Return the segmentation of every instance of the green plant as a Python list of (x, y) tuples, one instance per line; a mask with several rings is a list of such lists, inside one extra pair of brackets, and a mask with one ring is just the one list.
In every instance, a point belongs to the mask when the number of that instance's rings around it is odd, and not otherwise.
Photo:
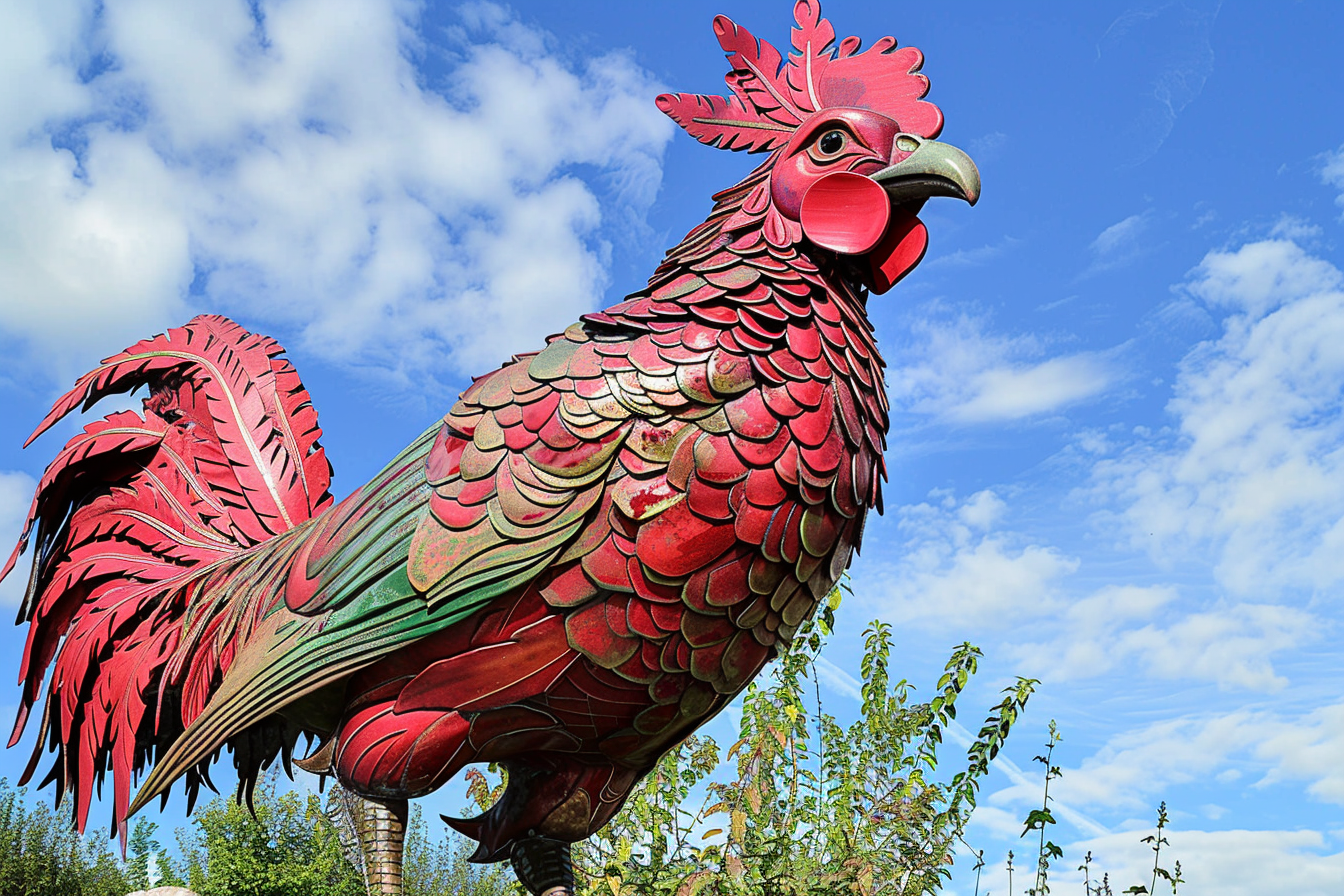
[(1031, 810), (1024, 822), (1023, 838), (1032, 831), (1039, 831), (1040, 836), (1034, 885), (1026, 891), (1031, 896), (1045, 896), (1049, 893), (1048, 876), (1050, 861), (1063, 858), (1063, 849), (1046, 839), (1046, 827), (1057, 823), (1050, 810), (1051, 797), (1049, 792), (1051, 782), (1062, 776), (1062, 771), (1052, 764), (1053, 752), (1061, 739), (1055, 720), (1049, 722), (1049, 735), (1046, 745), (1046, 754), (1034, 757), (1034, 761), (1041, 763), (1045, 768), (1042, 808)]
[(17, 896), (121, 896), (131, 888), (115, 857), (97, 838), (81, 838), (67, 816), (59, 815), (41, 801), (31, 810), (25, 805), (26, 789), (11, 787), (6, 779), (0, 779), (0, 893)]
[[(1064, 855), (1063, 849), (1046, 838), (1046, 827), (1057, 823), (1049, 807), (1053, 799), (1050, 793), (1051, 782), (1062, 777), (1062, 771), (1053, 764), (1053, 751), (1063, 738), (1055, 721), (1051, 719), (1045, 754), (1033, 758), (1045, 767), (1042, 808), (1031, 810), (1024, 821), (1023, 837), (1034, 830), (1039, 832), (1039, 839), (1036, 874), (1033, 885), (1024, 892), (1030, 896), (1044, 896), (1049, 893), (1048, 878), (1050, 863), (1062, 859)], [(1149, 886), (1136, 884), (1124, 890), (1123, 894), (1155, 894), (1159, 877), (1169, 885), (1173, 894), (1177, 893), (1177, 885), (1184, 883), (1180, 861), (1175, 862), (1172, 871), (1162, 867), (1160, 863), (1162, 848), (1170, 845), (1164, 833), (1169, 821), (1165, 802), (1161, 802), (1158, 811), (1156, 834), (1142, 838), (1141, 842), (1148, 844), (1154, 853), (1152, 877)], [(1077, 870), (1084, 874), (1084, 896), (1113, 896), (1108, 873), (1103, 873), (1101, 880), (1093, 885), (1093, 855), (1089, 849)], [(1010, 895), (1012, 890), (1014, 852), (1006, 853)], [(979, 888), (978, 864), (976, 893)]]
[(180, 885), (185, 883), (176, 873), (168, 853), (154, 837), (159, 826), (142, 816), (136, 820), (129, 837), (125, 874), (128, 887), (138, 890), (157, 886)]
[(343, 853), (338, 833), (317, 795), (294, 792), (278, 793), (274, 772), (258, 783), (250, 810), (229, 798), (216, 798), (192, 816), (193, 831), (178, 831), (187, 886), (204, 896), (365, 896), (363, 878)]
[(1078, 870), (1084, 872), (1084, 882), (1085, 896), (1111, 896), (1108, 875), (1103, 875), (1103, 880), (1094, 886), (1091, 879), (1092, 854), (1089, 849), (1085, 855), (1082, 865), (1078, 866)]
[(976, 861), (973, 867), (975, 874), (975, 894), (978, 896), (980, 887), (981, 877), (982, 870), (985, 866), (983, 849), (971, 853), (976, 856)]
[[(463, 838), (449, 832), (441, 822), (426, 822), (420, 806), (411, 804), (404, 845), (403, 870), (404, 896), (506, 896), (521, 892), (507, 864), (476, 865), (468, 861), (474, 847)], [(333, 782), (325, 807), (325, 820), (319, 823), (330, 825), (345, 857), (353, 868), (360, 869), (363, 861), (351, 812), (354, 797)], [(502, 779), (492, 786), (489, 777), (479, 769), (469, 768), (465, 774), (468, 796), (477, 811), (483, 811), (499, 798), (503, 789)], [(440, 828), (435, 836), (431, 836), (431, 826)]]
[[(449, 837), (446, 826), (439, 822), (441, 832), (433, 838), (418, 806), (412, 806), (404, 862), (405, 896), (502, 896), (521, 891), (515, 881), (514, 875), (507, 864), (476, 865), (467, 861), (473, 850), (464, 839), (456, 836)], [(475, 786), (484, 786), (484, 775), (475, 769), (475, 778), (469, 778), (469, 790)]]
[(1160, 858), (1162, 847), (1170, 844), (1163, 833), (1169, 821), (1165, 801), (1160, 804), (1158, 811), (1156, 834), (1145, 837), (1141, 842), (1149, 844), (1154, 854), (1153, 870), (1150, 887), (1135, 885), (1122, 892), (1129, 894), (1155, 894), (1159, 877), (1170, 885), (1172, 893), (1176, 893), (1178, 884), (1185, 882), (1181, 875), (1181, 866), (1178, 860), (1174, 866), (1174, 871), (1170, 871), (1160, 866)]
[[(818, 655), (828, 636), (840, 594), (836, 590), (815, 622), (806, 625), (770, 670), (767, 682), (750, 686), (743, 697), (739, 738), (722, 757), (713, 739), (696, 735), (665, 757), (610, 825), (576, 850), (587, 893), (601, 896), (727, 894), (797, 896), (804, 894), (914, 894), (936, 892), (947, 878), (954, 851), (975, 806), (981, 782), (1037, 683), (1019, 678), (992, 710), (967, 753), (965, 767), (949, 778), (939, 773), (943, 732), (955, 719), (958, 700), (976, 669), (982, 652), (967, 643), (955, 649), (929, 703), (915, 702), (907, 680), (892, 681), (889, 666), (893, 640), (890, 626), (874, 622), (865, 633), (860, 716), (851, 726), (842, 726), (822, 707), (817, 672)], [(685, 808), (699, 796), (699, 809)]]

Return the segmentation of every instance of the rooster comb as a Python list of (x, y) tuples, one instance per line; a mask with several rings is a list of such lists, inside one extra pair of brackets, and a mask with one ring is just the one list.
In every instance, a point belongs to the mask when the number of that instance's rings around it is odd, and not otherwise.
[(897, 120), (902, 131), (933, 139), (942, 130), (942, 113), (936, 105), (922, 100), (929, 88), (928, 78), (918, 73), (924, 57), (916, 47), (899, 48), (893, 37), (883, 37), (867, 51), (860, 52), (860, 38), (848, 36), (837, 44), (834, 26), (820, 14), (819, 0), (797, 0), (791, 50), (786, 59), (773, 45), (756, 37), (721, 14), (712, 25), (733, 69), (724, 78), (732, 94), (726, 97), (683, 93), (658, 96), (657, 106), (700, 142), (726, 149), (760, 152), (781, 148), (808, 117), (823, 109), (841, 107), (869, 109)]

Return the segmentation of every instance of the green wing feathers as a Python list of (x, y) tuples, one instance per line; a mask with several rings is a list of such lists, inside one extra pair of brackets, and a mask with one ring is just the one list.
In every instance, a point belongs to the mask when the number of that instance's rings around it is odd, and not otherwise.
[[(472, 384), (441, 425), (426, 432), (367, 485), (323, 515), (262, 546), (215, 565), (200, 581), (171, 674), (188, 676), (186, 691), (210, 696), (146, 780), (130, 810), (138, 809), (241, 732), (398, 649), (468, 617), (502, 594), (530, 583), (570, 548), (598, 513), (608, 477), (622, 473), (614, 461), (634, 422), (632, 411), (608, 395), (590, 399), (575, 395), (575, 366), (594, 364), (587, 334), (575, 325), (540, 354), (522, 357)], [(192, 657), (228, 653), (234, 644), (228, 670), (208, 689), (189, 680)]]

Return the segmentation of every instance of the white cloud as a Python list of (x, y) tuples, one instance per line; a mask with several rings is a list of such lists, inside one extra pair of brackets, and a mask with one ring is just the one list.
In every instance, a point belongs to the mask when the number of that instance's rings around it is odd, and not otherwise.
[[(1344, 701), (1295, 716), (1283, 711), (1245, 708), (1225, 712), (1182, 715), (1115, 733), (1101, 748), (1072, 767), (1062, 762), (1063, 775), (1052, 787), (1052, 794), (1078, 811), (1093, 809), (1111, 814), (1147, 811), (1162, 795), (1177, 785), (1217, 780), (1224, 800), (1244, 789), (1287, 788), (1286, 782), (1305, 781), (1307, 793), (1321, 801), (1344, 806), (1344, 775), (1338, 760), (1344, 747)], [(1013, 784), (994, 792), (989, 799), (1000, 807), (1024, 807), (1040, 800), (1040, 777), (1011, 778)], [(1214, 805), (1212, 815), (1225, 811)]]
[(967, 144), (966, 148), (970, 155), (982, 165), (986, 162), (996, 158), (1001, 150), (1009, 141), (1009, 136), (1004, 132), (995, 130), (973, 139)]
[(915, 413), (934, 415), (953, 422), (971, 424), (1014, 420), (1051, 413), (1071, 404), (1094, 397), (1109, 387), (1119, 376), (1111, 353), (1086, 352), (1041, 359), (1045, 351), (1039, 340), (1028, 336), (1012, 338), (986, 332), (985, 321), (964, 314), (951, 321), (926, 318), (912, 324), (912, 344), (902, 347), (897, 355), (908, 362), (892, 370), (887, 379), (893, 404)]
[[(1073, 768), (1062, 762), (1063, 775), (1051, 788), (1059, 799), (1077, 808), (1116, 812), (1146, 812), (1152, 802), (1172, 786), (1209, 776), (1231, 763), (1234, 757), (1242, 757), (1264, 737), (1259, 726), (1267, 720), (1263, 715), (1244, 710), (1215, 716), (1187, 716), (1164, 720), (1116, 734), (1103, 747)], [(1041, 781), (1038, 777), (996, 792), (991, 798), (996, 805), (1028, 805), (1039, 801)]]
[(1104, 358), (1092, 352), (1045, 360), (1035, 365), (994, 367), (978, 372), (970, 382), (971, 394), (960, 404), (951, 409), (949, 416), (962, 422), (982, 422), (1017, 419), (1053, 411), (1101, 393), (1116, 377)]
[(1152, 214), (1150, 210), (1139, 214), (1131, 215), (1105, 228), (1089, 245), (1092, 261), (1081, 276), (1086, 277), (1123, 266), (1137, 258), (1145, 251), (1146, 247), (1142, 239), (1149, 228)]
[(1212, 306), (1220, 306), (1249, 314), (1251, 321), (1229, 321), (1227, 325), (1250, 322), (1281, 306), (1340, 289), (1341, 272), (1328, 262), (1310, 255), (1295, 243), (1286, 239), (1272, 239), (1247, 244), (1234, 251), (1215, 251), (1206, 255), (1186, 287), (1189, 292)]
[[(1215, 57), (1210, 37), (1222, 0), (1185, 0), (1181, 2), (1129, 6), (1109, 26), (1097, 44), (1097, 58), (1102, 79), (1132, 95), (1128, 108), (1117, 106), (1112, 113), (1123, 130), (1109, 142), (1123, 154), (1123, 167), (1135, 167), (1155, 155), (1168, 137), (1184, 109), (1198, 98), (1214, 67)], [(1133, 64), (1134, 57), (1141, 54), (1145, 63), (1139, 67)]]
[(1022, 240), (1007, 236), (996, 242), (972, 249), (962, 249), (938, 255), (923, 262), (924, 268), (934, 268), (943, 266), (960, 267), (971, 267), (985, 264), (999, 258), (1007, 252), (1021, 244)]
[(1180, 606), (1178, 590), (1171, 586), (1109, 585), (1090, 595), (1071, 601), (1065, 611), (1040, 626), (1055, 633), (1048, 641), (1014, 645), (1012, 652), (1032, 675), (1055, 681), (1102, 675), (1116, 668), (1133, 665), (1155, 678), (1211, 681), (1225, 689), (1275, 691), (1288, 684), (1273, 668), (1273, 656), (1315, 638), (1321, 621), (1307, 612), (1277, 605), (1238, 604), (1214, 606), (1190, 613)]
[(892, 512), (901, 541), (882, 545), (876, 566), (871, 565), (857, 591), (890, 621), (937, 626), (955, 624), (973, 631), (992, 631), (1004, 641), (998, 649), (1016, 661), (1019, 673), (1055, 682), (1101, 677), (1124, 668), (1158, 680), (1208, 681), (1225, 690), (1278, 691), (1289, 683), (1274, 667), (1274, 657), (1318, 638), (1323, 621), (1310, 612), (1281, 605), (1221, 600), (1196, 604), (1170, 585), (1109, 584), (1089, 594), (1071, 594), (1070, 581), (1083, 564), (1049, 543), (1000, 527), (1009, 507), (993, 490), (984, 490), (960, 501), (949, 493), (935, 492), (928, 501), (897, 508)]
[(1209, 680), (1224, 688), (1259, 690), (1280, 690), (1289, 682), (1276, 673), (1271, 662), (1272, 655), (1292, 648), (1311, 638), (1317, 631), (1318, 619), (1307, 613), (1283, 606), (1240, 604), (1235, 606), (1188, 614), (1178, 619), (1166, 628), (1151, 625), (1121, 634), (1114, 646), (1114, 660), (1132, 656), (1141, 662), (1151, 674), (1163, 678)]
[(972, 495), (956, 509), (957, 519), (972, 530), (988, 530), (1002, 517), (1007, 508), (1006, 504), (997, 494), (990, 490), (983, 490)]
[[(298, 333), (301, 344), (328, 357), (408, 373), (441, 368), (477, 373), (592, 307), (606, 285), (607, 234), (631, 229), (658, 190), (662, 152), (673, 128), (651, 102), (659, 87), (624, 53), (570, 59), (552, 51), (549, 39), (487, 3), (466, 7), (459, 27), (429, 43), (418, 25), (419, 5), (399, 0), (296, 1), (284, 3), (198, 5), (140, 0), (116, 4), (62, 4), (41, 13), (20, 6), (0, 11), (0, 56), (7, 87), (0, 136), (0, 328), (27, 341), (32, 356), (88, 358), (186, 317), (193, 281), (204, 306)], [(429, 84), (416, 60), (446, 60), (445, 73)], [(599, 177), (613, 220), (604, 222), (597, 195)]]
[[(1225, 796), (1235, 795), (1242, 768), (1269, 770), (1268, 774), (1248, 787), (1270, 786), (1285, 778), (1308, 780), (1312, 794), (1336, 803), (1344, 800), (1338, 757), (1344, 741), (1344, 703), (1294, 719), (1276, 712), (1248, 709), (1167, 719), (1114, 735), (1103, 747), (1073, 767), (1063, 763), (1063, 775), (1051, 785), (1051, 798), (1063, 825), (1051, 838), (1065, 844), (1066, 858), (1052, 869), (1052, 886), (1068, 888), (1082, 876), (1074, 872), (1086, 852), (1092, 851), (1094, 880), (1107, 871), (1115, 892), (1136, 883), (1150, 884), (1153, 854), (1141, 838), (1153, 832), (1155, 804), (1171, 789), (1217, 779)], [(1179, 859), (1186, 882), (1178, 892), (1213, 894), (1256, 894), (1278, 892), (1333, 894), (1344, 871), (1344, 854), (1321, 832), (1312, 830), (1206, 831), (1185, 829), (1192, 816), (1173, 808), (1161, 865), (1170, 870)], [(1041, 777), (1002, 768), (1013, 784), (988, 794), (977, 811), (978, 828), (1012, 844), (1021, 830), (1020, 818), (1041, 800)], [(1000, 861), (987, 869), (989, 889), (996, 890), (1007, 884)], [(1123, 819), (1108, 832), (1085, 814), (1088, 809)], [(1216, 821), (1228, 812), (1223, 806), (1204, 804), (1199, 813)], [(1070, 828), (1089, 839), (1066, 843)], [(1033, 864), (1018, 860), (1019, 875)]]
[(1147, 227), (1147, 213), (1131, 215), (1120, 221), (1104, 229), (1093, 241), (1089, 247), (1094, 254), (1102, 258), (1113, 256), (1123, 251), (1132, 251), (1139, 236)]
[(1258, 755), (1274, 761), (1275, 765), (1259, 784), (1263, 786), (1292, 779), (1309, 781), (1308, 793), (1320, 800), (1338, 805), (1344, 805), (1344, 769), (1339, 758), (1344, 755), (1344, 702), (1318, 708), (1299, 721), (1280, 723), (1270, 727), (1258, 750)]
[[(1176, 891), (1187, 896), (1264, 896), (1273, 892), (1298, 896), (1337, 896), (1344, 873), (1344, 852), (1330, 852), (1331, 842), (1318, 830), (1185, 830), (1178, 826), (1163, 832), (1170, 842), (1163, 849), (1161, 866), (1172, 872), (1178, 860), (1185, 882)], [(1076, 878), (1081, 886), (1081, 874), (1072, 871), (1086, 852), (1092, 851), (1094, 880), (1107, 871), (1114, 893), (1137, 883), (1150, 888), (1154, 856), (1150, 845), (1139, 841), (1152, 832), (1151, 827), (1066, 844), (1066, 864), (1052, 876), (1052, 889), (1066, 891)], [(1160, 879), (1156, 893), (1171, 892)]]
[(818, 656), (816, 662), (816, 669), (819, 679), (826, 684), (832, 690), (856, 701), (862, 699), (862, 682), (840, 667), (823, 656)]
[(1325, 153), (1323, 157), (1323, 163), (1319, 173), (1323, 182), (1340, 190), (1340, 194), (1336, 198), (1336, 205), (1344, 207), (1344, 145), (1337, 150)]
[(1163, 586), (1114, 585), (1105, 587), (1089, 596), (1070, 601), (1066, 609), (1054, 619), (1060, 633), (1051, 641), (1020, 644), (1013, 648), (1014, 655), (1031, 665), (1042, 665), (1041, 674), (1055, 680), (1079, 678), (1102, 674), (1114, 668), (1120, 660), (1117, 641), (1127, 625), (1147, 623), (1158, 611), (1176, 598), (1175, 589)]
[[(0, 471), (0, 567), (6, 561), (17, 542), (27, 515), (37, 483), (31, 476), (19, 471)], [(0, 606), (15, 606), (21, 602), (26, 583), (27, 571), (21, 558), (15, 569), (5, 581), (0, 583)]]
[[(1075, 570), (1079, 562), (1050, 547), (1027, 543), (991, 529), (1004, 510), (1003, 501), (987, 490), (960, 502), (949, 495), (931, 502), (900, 507), (891, 512), (905, 541), (896, 545), (880, 545), (879, 564), (869, 564), (876, 581), (857, 590), (879, 604), (886, 619), (896, 622), (956, 623), (964, 627), (971, 619), (978, 625), (1039, 616), (1057, 607), (1057, 581)], [(880, 564), (881, 557), (897, 557), (893, 563)]]
[(1188, 283), (1188, 291), (1211, 307), (1228, 310), (1220, 339), (1199, 345), (1182, 362), (1168, 409), (1177, 421), (1173, 432), (1147, 440), (1096, 466), (1096, 482), (1120, 503), (1120, 524), (1127, 537), (1164, 561), (1201, 560), (1212, 550), (1218, 582), (1231, 593), (1265, 600), (1285, 588), (1331, 590), (1344, 581), (1344, 294), (1339, 270), (1284, 240), (1270, 240), (1208, 255)]
[(1323, 234), (1322, 228), (1301, 217), (1283, 213), (1270, 229), (1269, 236), (1278, 239), (1292, 241), (1301, 244), (1311, 244), (1319, 239)]

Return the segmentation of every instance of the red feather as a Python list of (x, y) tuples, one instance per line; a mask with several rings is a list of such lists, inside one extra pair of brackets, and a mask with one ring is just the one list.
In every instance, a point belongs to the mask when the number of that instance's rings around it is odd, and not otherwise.
[[(57, 402), (33, 436), (106, 395), (148, 386), (143, 415), (118, 411), (72, 438), (44, 474), (15, 557), (32, 543), (37, 560), (21, 620), (29, 622), (16, 741), (39, 698), (45, 703), (37, 749), (57, 752), (53, 777), (83, 827), (94, 792), (112, 774), (113, 827), (124, 836), (127, 815), (183, 778), (191, 800), (218, 750), (232, 748), (244, 788), (304, 730), (327, 741), (302, 767), (336, 775), (357, 793), (393, 800), (431, 791), (471, 762), (502, 762), (510, 775), (504, 797), (479, 819), (455, 825), (481, 842), (477, 860), (503, 860), (530, 831), (573, 842), (601, 828), (661, 755), (728, 703), (795, 634), (851, 561), (867, 510), (880, 506), (888, 412), (882, 367), (862, 293), (786, 207), (772, 159), (716, 198), (713, 214), (670, 252), (644, 289), (475, 381), (443, 419), (373, 480), (334, 507), (316, 410), (278, 344), (219, 317), (201, 317), (107, 359)], [(731, 64), (729, 96), (660, 96), (658, 105), (703, 143), (752, 152), (778, 150), (812, 117), (837, 107), (876, 111), (926, 138), (941, 128), (941, 112), (926, 102), (920, 54), (885, 37), (863, 54), (856, 39), (840, 40), (813, 0), (800, 0), (788, 57), (721, 16), (714, 28)], [(153, 771), (132, 800), (132, 782), (152, 759)]]
[[(775, 150), (785, 145), (794, 132), (811, 114), (834, 107), (870, 109), (895, 119), (903, 131), (932, 139), (942, 130), (942, 113), (934, 104), (922, 101), (929, 88), (928, 79), (918, 73), (924, 56), (915, 48), (896, 49), (896, 40), (885, 36), (868, 51), (860, 53), (858, 38), (846, 38), (837, 45), (835, 29), (821, 14), (817, 0), (798, 0), (794, 10), (796, 25), (792, 31), (792, 51), (786, 60), (774, 46), (720, 15), (714, 19), (714, 31), (729, 60), (731, 71), (724, 77), (733, 94), (728, 98), (685, 93), (661, 95), (657, 106), (699, 141), (720, 148), (758, 152)], [(770, 244), (784, 247), (797, 239), (793, 234), (765, 231)], [(776, 232), (787, 222), (775, 221), (771, 225)]]
[(700, 142), (725, 149), (758, 152), (774, 150), (786, 144), (794, 128), (769, 121), (763, 121), (754, 108), (745, 107), (737, 96), (726, 98), (718, 96), (681, 93), (660, 95), (657, 99), (657, 106)]
[(794, 52), (790, 54), (789, 63), (785, 70), (785, 80), (795, 103), (804, 109), (817, 110), (824, 107), (819, 94), (819, 87), (827, 67), (834, 55), (835, 31), (831, 23), (820, 16), (820, 5), (814, 0), (799, 0), (794, 11), (796, 24), (791, 33)]
[[(50, 664), (55, 663), (39, 751), (45, 744), (47, 724), (62, 745), (58, 768), (63, 789), (74, 793), (76, 821), (83, 827), (95, 784), (110, 768), (114, 781), (114, 828), (124, 828), (132, 775), (145, 761), (148, 743), (169, 734), (181, 719), (164, 719), (148, 702), (161, 688), (162, 673), (182, 637), (184, 600), (172, 590), (193, 569), (234, 554), (312, 516), (330, 504), (330, 469), (317, 439), (322, 435), (307, 393), (278, 344), (217, 316), (200, 318), (107, 359), (57, 402), (34, 434), (35, 438), (76, 407), (87, 407), (107, 395), (149, 386), (144, 416), (124, 410), (88, 424), (57, 455), (42, 477), (20, 542), (5, 571), (36, 536), (40, 560), (20, 617), (31, 623), (20, 669), (23, 697), (11, 744), (18, 741)], [(232, 653), (232, 643), (209, 643), (209, 661), (193, 664), (203, 677), (184, 692), (184, 712), (199, 712)]]

